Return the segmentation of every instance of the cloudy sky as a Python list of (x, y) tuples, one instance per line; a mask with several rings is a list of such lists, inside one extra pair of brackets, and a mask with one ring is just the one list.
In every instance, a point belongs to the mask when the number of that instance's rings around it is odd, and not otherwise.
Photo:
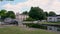
[(1, 9), (12, 10), (16, 13), (16, 12), (20, 12), (20, 13), (24, 11), (29, 11), (32, 6), (34, 7), (38, 7), (37, 6), (41, 8), (45, 11), (50, 12), (48, 11), (53, 11), (57, 13), (58, 14), (60, 14), (60, 0), (16, 0), (12, 1), (4, 1), (0, 2), (0, 11)]

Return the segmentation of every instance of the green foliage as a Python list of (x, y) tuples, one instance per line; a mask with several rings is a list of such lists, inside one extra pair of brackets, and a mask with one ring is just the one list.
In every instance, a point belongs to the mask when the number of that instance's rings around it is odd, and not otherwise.
[(36, 20), (30, 17), (25, 20), (26, 21), (34, 21)]
[(12, 11), (8, 11), (6, 17), (13, 18), (13, 19), (16, 18), (15, 15), (16, 14)]
[(4, 10), (4, 9), (0, 11), (0, 15), (2, 20), (6, 18), (6, 14), (7, 10)]
[(52, 11), (50, 11), (49, 14), (49, 16), (56, 16), (56, 13)]
[(3, 10), (0, 11), (0, 15), (4, 15), (7, 11), (3, 9)]
[(27, 15), (29, 13), (27, 11), (23, 11), (25, 12), (21, 13)]
[(49, 14), (48, 13), (48, 12), (44, 12), (46, 16), (47, 18)]
[(3, 9), (3, 10), (0, 11), (0, 15), (2, 20), (4, 20), (4, 19), (9, 17), (10, 18), (15, 18), (15, 15), (13, 11), (8, 11)]
[(46, 16), (45, 15), (42, 9), (38, 7), (31, 7), (30, 11), (29, 12), (29, 16), (34, 19), (38, 20), (42, 20), (45, 19)]
[(46, 21), (48, 16), (49, 16), (48, 12), (44, 12), (45, 16), (44, 14)]

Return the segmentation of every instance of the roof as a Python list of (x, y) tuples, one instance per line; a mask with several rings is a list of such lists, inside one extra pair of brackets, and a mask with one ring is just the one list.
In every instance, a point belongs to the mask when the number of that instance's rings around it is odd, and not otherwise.
[(60, 16), (60, 15), (56, 15), (56, 16)]

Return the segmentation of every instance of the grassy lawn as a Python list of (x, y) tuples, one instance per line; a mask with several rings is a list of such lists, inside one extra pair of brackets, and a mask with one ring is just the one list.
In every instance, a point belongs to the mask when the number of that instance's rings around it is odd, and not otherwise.
[(49, 32), (44, 30), (38, 29), (40, 30), (34, 30), (32, 31), (23, 29), (19, 27), (13, 26), (11, 27), (0, 28), (0, 34), (57, 34), (54, 32)]

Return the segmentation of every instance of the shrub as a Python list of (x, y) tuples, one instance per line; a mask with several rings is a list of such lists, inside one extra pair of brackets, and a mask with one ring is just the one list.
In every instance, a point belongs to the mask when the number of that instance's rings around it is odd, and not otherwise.
[(23, 21), (34, 21), (36, 19), (33, 19), (30, 17), (25, 20)]

